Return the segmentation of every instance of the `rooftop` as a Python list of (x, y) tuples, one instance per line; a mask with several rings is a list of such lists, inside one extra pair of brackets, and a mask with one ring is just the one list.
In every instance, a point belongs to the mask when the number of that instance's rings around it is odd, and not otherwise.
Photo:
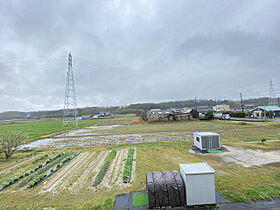
[(182, 171), (183, 172), (188, 175), (197, 174), (210, 174), (215, 173), (215, 170), (206, 163), (192, 163), (190, 164), (179, 164), (180, 168)]
[(193, 134), (196, 134), (202, 136), (208, 136), (219, 135), (219, 134), (212, 132), (196, 132)]
[(256, 107), (267, 111), (278, 111), (279, 110), (280, 112), (280, 107), (278, 106), (258, 106), (260, 107)]

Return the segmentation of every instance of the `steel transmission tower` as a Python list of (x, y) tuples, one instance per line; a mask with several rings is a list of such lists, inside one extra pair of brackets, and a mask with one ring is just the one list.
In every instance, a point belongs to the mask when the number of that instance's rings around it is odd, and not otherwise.
[(76, 125), (77, 127), (78, 123), (78, 113), (76, 97), (74, 79), (74, 77), (72, 65), (72, 56), (70, 51), (68, 61), (68, 68), (66, 81), (65, 98), (64, 108), (63, 117), (63, 126), (65, 126), (70, 123), (72, 123)]
[(272, 80), (270, 80), (270, 85), (269, 96), (268, 105), (276, 106), (278, 105), (276, 96), (274, 90)]

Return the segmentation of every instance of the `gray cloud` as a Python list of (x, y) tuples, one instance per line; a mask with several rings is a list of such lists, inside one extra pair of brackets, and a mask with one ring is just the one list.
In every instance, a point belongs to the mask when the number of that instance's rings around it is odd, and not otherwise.
[(254, 97), (267, 96), (269, 79), (273, 79), (277, 95), (280, 95), (279, 73), (280, 59), (280, 22), (279, 3), (275, 1), (183, 1), (97, 1), (36, 1), (3, 0), (0, 9), (0, 111), (13, 110), (32, 110), (63, 108), (65, 81), (65, 73), (67, 69), (67, 53), (72, 51), (78, 102), (78, 106), (96, 106), (121, 105), (139, 102), (154, 102), (170, 100), (183, 100), (197, 97), (202, 98), (237, 99), (242, 90), (245, 97)]

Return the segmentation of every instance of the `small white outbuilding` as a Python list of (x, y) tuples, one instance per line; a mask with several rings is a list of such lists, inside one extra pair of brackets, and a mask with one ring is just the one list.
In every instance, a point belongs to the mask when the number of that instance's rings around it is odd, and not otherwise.
[(210, 132), (197, 132), (193, 133), (194, 142), (194, 146), (195, 146), (201, 150), (214, 150), (221, 149), (220, 142), (220, 135), (216, 133)]
[(189, 164), (179, 164), (180, 166), (180, 172), (182, 177), (184, 181), (186, 193), (186, 201), (187, 205), (196, 205), (215, 204), (216, 202), (215, 189), (215, 185), (214, 176), (215, 170), (212, 168), (206, 163), (193, 163)]

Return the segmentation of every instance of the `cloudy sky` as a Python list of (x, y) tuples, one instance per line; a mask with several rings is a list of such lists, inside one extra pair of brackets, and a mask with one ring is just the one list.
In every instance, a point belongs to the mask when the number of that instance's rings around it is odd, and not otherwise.
[(229, 0), (225, 1), (193, 1), (142, 0), (124, 1), (106, 1), (34, 0), (2, 0), (0, 8), (0, 112), (10, 110), (47, 110), (63, 108), (68, 52), (72, 51), (78, 107), (122, 105), (140, 102), (154, 102), (192, 99), (196, 96), (200, 98), (225, 99), (238, 99), (241, 90), (245, 98), (265, 96), (269, 96), (269, 82), (272, 78), (276, 95), (280, 95), (280, 4), (278, 0), (248, 1)]

